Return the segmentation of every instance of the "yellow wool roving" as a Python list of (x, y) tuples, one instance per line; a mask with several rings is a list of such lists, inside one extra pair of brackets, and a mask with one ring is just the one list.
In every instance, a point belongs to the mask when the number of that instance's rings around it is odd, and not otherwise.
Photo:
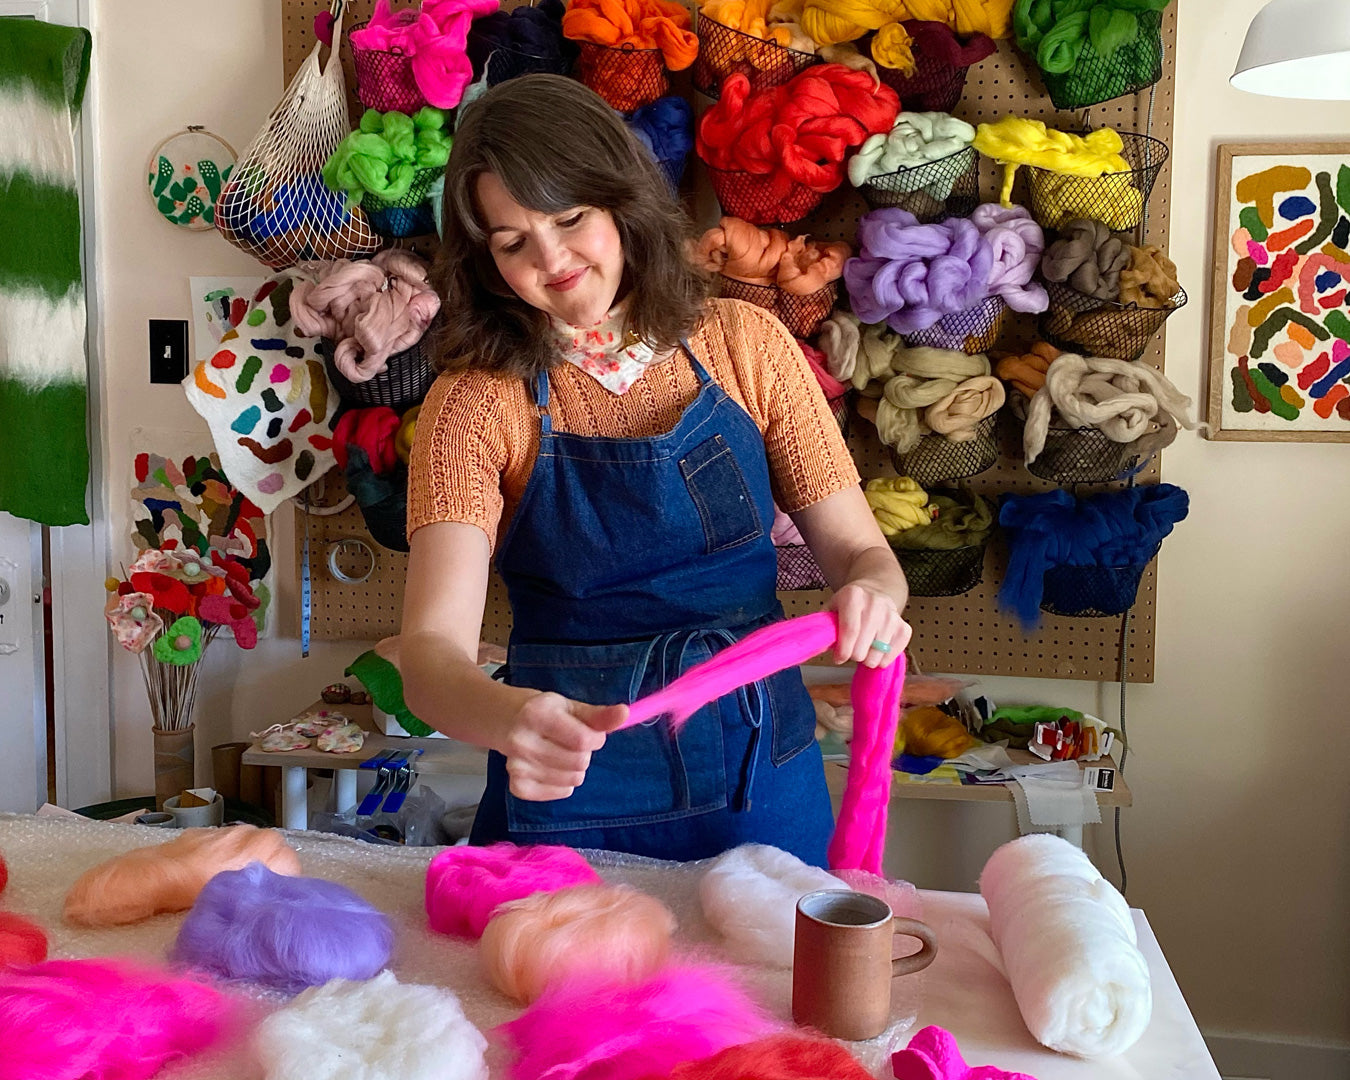
[(929, 524), (932, 518), (928, 503), (928, 495), (915, 480), (908, 476), (873, 478), (866, 483), (865, 497), (883, 534), (888, 537), (915, 526)]
[(897, 67), (878, 54), (878, 40), (884, 53), (899, 46), (901, 33), (907, 43), (908, 36), (898, 24), (907, 20), (935, 21), (946, 24), (959, 36), (982, 33), (996, 39), (1009, 37), (1013, 0), (805, 0), (801, 21), (802, 28), (821, 46), (855, 40), (870, 30), (884, 31), (873, 44), (873, 58), (883, 65)]
[(973, 144), (977, 150), (1006, 167), (1000, 202), (1005, 206), (1012, 206), (1011, 193), (1017, 170), (1020, 165), (1030, 165), (1066, 175), (1082, 177), (1098, 177), (1106, 173), (1131, 171), (1131, 166), (1121, 154), (1123, 142), (1118, 132), (1108, 127), (1097, 129), (1085, 137), (1049, 128), (1042, 121), (1009, 115), (998, 122), (979, 124)]

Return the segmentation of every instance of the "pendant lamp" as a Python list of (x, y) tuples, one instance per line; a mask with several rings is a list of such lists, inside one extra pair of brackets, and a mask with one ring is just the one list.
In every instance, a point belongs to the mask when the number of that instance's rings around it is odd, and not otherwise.
[(1237, 89), (1274, 97), (1319, 100), (1350, 100), (1350, 0), (1270, 0), (1252, 20), (1231, 82)]

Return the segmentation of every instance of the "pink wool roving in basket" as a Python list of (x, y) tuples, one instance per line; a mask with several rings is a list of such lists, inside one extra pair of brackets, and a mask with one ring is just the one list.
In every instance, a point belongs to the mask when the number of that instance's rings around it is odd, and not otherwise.
[(786, 1028), (745, 994), (720, 968), (687, 965), (667, 968), (653, 978), (636, 985), (607, 984), (580, 978), (554, 984), (522, 1016), (498, 1029), (518, 1055), (511, 1069), (512, 1080), (634, 1080), (667, 1076), (676, 1065), (709, 1056), (731, 1046), (767, 1036)]
[(125, 961), (85, 959), (52, 961), (0, 973), (0, 1080), (149, 1080), (167, 1063), (199, 1053), (219, 1041), (232, 1026), (234, 1011), (228, 999), (205, 983), (169, 977), (159, 971)]
[[(894, 742), (905, 675), (905, 657), (900, 654), (888, 668), (856, 667), (850, 693), (854, 716), (848, 775), (835, 831), (827, 851), (831, 869), (855, 868), (881, 875), (891, 778), (891, 752)], [(631, 704), (625, 728), (665, 715), (676, 731), (700, 708), (739, 687), (800, 664), (834, 646), (838, 635), (838, 620), (835, 612), (825, 611), (786, 620), (757, 630), (685, 673), (667, 687)]]
[(479, 939), (498, 905), (539, 893), (584, 884), (600, 884), (602, 879), (580, 854), (572, 849), (553, 845), (517, 845), (507, 841), (481, 847), (466, 846), (449, 848), (435, 857), (428, 866), (425, 890), (426, 909), (432, 930), (471, 939)]

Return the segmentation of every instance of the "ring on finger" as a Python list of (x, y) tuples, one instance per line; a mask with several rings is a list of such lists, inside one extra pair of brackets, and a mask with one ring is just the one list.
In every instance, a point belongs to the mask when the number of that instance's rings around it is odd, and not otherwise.
[(879, 638), (871, 642), (871, 649), (883, 654), (889, 654), (893, 648), (890, 643)]

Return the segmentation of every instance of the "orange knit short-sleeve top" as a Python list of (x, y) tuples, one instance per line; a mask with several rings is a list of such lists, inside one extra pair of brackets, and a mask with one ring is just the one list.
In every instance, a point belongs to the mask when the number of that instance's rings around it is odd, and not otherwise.
[[(419, 415), (410, 467), (407, 514), (407, 534), (433, 522), (459, 522), (479, 526), (494, 547), (507, 528), (533, 469), (540, 442), (540, 419), (525, 380), (469, 369), (444, 374), (433, 384)], [(783, 325), (766, 310), (737, 300), (712, 300), (702, 323), (688, 341), (691, 350), (723, 390), (749, 413), (764, 438), (775, 502), (786, 512), (795, 512), (860, 481), (837, 424), (798, 345)], [(670, 431), (698, 392), (698, 380), (685, 354), (678, 350), (671, 358), (652, 365), (623, 395), (615, 395), (573, 364), (561, 364), (550, 370), (550, 412), (555, 430), (588, 436), (632, 438), (652, 437)]]

